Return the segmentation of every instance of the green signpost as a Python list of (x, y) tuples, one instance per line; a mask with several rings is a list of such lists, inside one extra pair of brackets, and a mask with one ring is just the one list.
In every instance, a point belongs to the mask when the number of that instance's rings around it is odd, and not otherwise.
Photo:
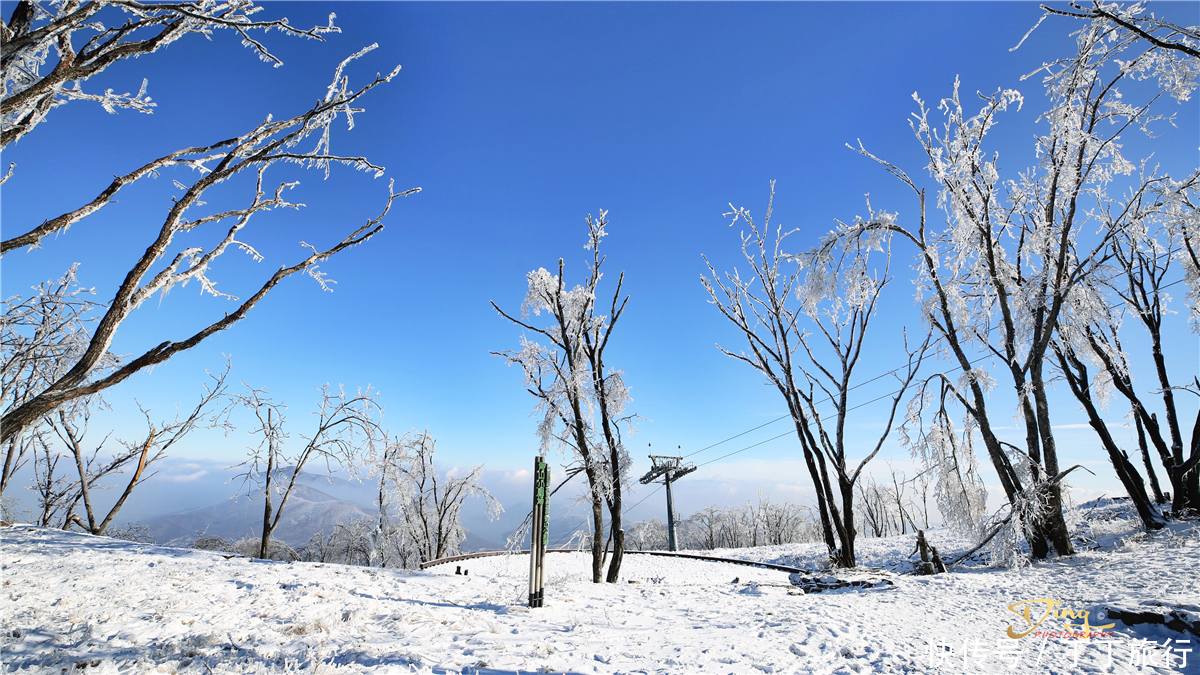
[(533, 507), (532, 516), (530, 550), (530, 562), (529, 607), (542, 607), (544, 603), (545, 568), (544, 560), (549, 537), (548, 516), (548, 509), (550, 474), (550, 467), (543, 457), (535, 458)]

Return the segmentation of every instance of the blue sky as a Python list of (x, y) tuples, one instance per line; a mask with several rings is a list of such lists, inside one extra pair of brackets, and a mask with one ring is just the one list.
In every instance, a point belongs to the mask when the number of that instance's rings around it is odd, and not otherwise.
[[(324, 382), (377, 388), (393, 432), (429, 426), (446, 464), (486, 464), (498, 474), (526, 469), (537, 449), (532, 404), (518, 373), (488, 351), (515, 348), (521, 331), (496, 315), (488, 301), (517, 312), (529, 271), (565, 260), (569, 282), (582, 280), (586, 215), (609, 210), (608, 281), (624, 269), (630, 304), (609, 350), (609, 363), (626, 372), (637, 412), (649, 419), (629, 441), (637, 476), (646, 470), (645, 447), (689, 453), (780, 416), (785, 407), (755, 373), (716, 352), (714, 342), (737, 346), (740, 339), (709, 304), (700, 283), (704, 253), (723, 271), (738, 263), (738, 233), (723, 216), (729, 202), (763, 213), (770, 179), (777, 180), (776, 221), (802, 230), (797, 248), (865, 210), (864, 193), (877, 208), (913, 216), (916, 204), (886, 172), (843, 146), (857, 141), (919, 177), (925, 163), (907, 125), (914, 90), (929, 102), (949, 94), (957, 75), (965, 93), (1016, 87), (1027, 96), (1023, 110), (1006, 113), (994, 135), (1004, 170), (1015, 172), (1032, 162), (1032, 136), (1043, 101), (1039, 82), (1018, 77), (1071, 50), (1070, 20), (1049, 20), (1018, 51), (1009, 51), (1041, 14), (1035, 3), (267, 3), (263, 16), (287, 16), (296, 27), (324, 23), (332, 10), (342, 31), (322, 43), (269, 34), (262, 39), (286, 64), (272, 69), (229, 35), (181, 40), (162, 53), (118, 64), (85, 86), (135, 92), (144, 76), (157, 106), (153, 115), (109, 115), (89, 103), (71, 103), (3, 154), (18, 170), (3, 192), (3, 228), (8, 237), (93, 196), (118, 174), (169, 151), (238, 135), (267, 117), (297, 115), (321, 96), (338, 61), (368, 44), (380, 47), (348, 69), (352, 85), (402, 64), (397, 80), (368, 94), (353, 131), (335, 130), (334, 150), (365, 155), (388, 170), (381, 180), (337, 166), (330, 177), (282, 168), (274, 180), (303, 180), (291, 196), (306, 208), (261, 218), (245, 237), (268, 255), (263, 264), (229, 253), (211, 275), (224, 291), (243, 296), (279, 266), (299, 259), (299, 240), (330, 243), (374, 214), (386, 196), (386, 180), (423, 191), (398, 203), (378, 238), (321, 266), (338, 284), (325, 294), (308, 278), (292, 277), (233, 329), (109, 392), (110, 425), (129, 438), (138, 432), (133, 399), (164, 413), (197, 397), (203, 373), (233, 357), (233, 379), (269, 390), (289, 404), (298, 433)], [(81, 261), (81, 277), (104, 301), (149, 240), (173, 192), (169, 175), (128, 188), (114, 204), (31, 253), (15, 252), (4, 259), (3, 293), (12, 295)], [(781, 498), (800, 499), (808, 480), (795, 458), (795, 440), (784, 438), (705, 467), (679, 495), (680, 512), (714, 501), (741, 501), (765, 489)], [(116, 353), (137, 353), (214, 320), (232, 304), (186, 287), (143, 306), (117, 336)], [(861, 372), (865, 379), (899, 365), (894, 339), (903, 325), (917, 326), (903, 257)], [(1154, 146), (1157, 160), (1176, 172), (1195, 167), (1199, 124), (1195, 100), (1172, 108), (1180, 118)], [(177, 456), (227, 464), (239, 461), (249, 440), (240, 433), (227, 438), (197, 434)], [(1096, 466), (1095, 490), (1117, 486), (1088, 429), (1063, 429), (1061, 443)], [(1182, 372), (1197, 372), (1197, 342), (1180, 317), (1171, 327), (1174, 362)], [(787, 431), (781, 422), (694, 457), (704, 461)], [(1155, 3), (1159, 13), (1189, 25), (1198, 23), (1195, 3)], [(1065, 426), (1086, 421), (1065, 399), (1058, 418)], [(878, 423), (878, 408), (866, 408), (854, 426), (865, 431)], [(232, 184), (223, 199), (246, 194)]]

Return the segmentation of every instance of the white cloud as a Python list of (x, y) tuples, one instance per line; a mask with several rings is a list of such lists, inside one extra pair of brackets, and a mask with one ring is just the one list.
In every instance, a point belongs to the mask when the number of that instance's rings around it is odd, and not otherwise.
[[(161, 476), (161, 480), (178, 483), (182, 483), (191, 482), (199, 479), (208, 474), (207, 470), (202, 469), (189, 474), (177, 475)], [(196, 465), (188, 465), (187, 468), (190, 468)]]

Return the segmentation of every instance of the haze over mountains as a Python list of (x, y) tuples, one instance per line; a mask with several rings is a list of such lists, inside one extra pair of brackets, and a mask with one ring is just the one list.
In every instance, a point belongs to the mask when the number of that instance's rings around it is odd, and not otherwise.
[[(336, 477), (332, 478), (302, 472), (284, 508), (282, 519), (272, 538), (296, 547), (304, 546), (317, 531), (329, 534), (339, 522), (364, 518), (373, 520), (377, 515), (373, 502), (376, 492), (371, 484)], [(231, 542), (247, 537), (261, 536), (263, 513), (262, 490), (248, 496), (244, 493), (218, 503), (151, 518), (143, 522), (158, 544), (187, 547), (201, 536), (219, 537)], [(464, 525), (468, 530), (462, 552), (504, 549), (504, 536), (520, 525), (525, 513), (516, 507), (505, 512), (498, 521), (491, 522), (464, 512)], [(583, 526), (582, 518), (568, 517), (552, 521), (552, 531), (565, 534)], [(281, 470), (281, 481), (290, 477), (291, 468)], [(472, 526), (484, 528), (482, 536), (472, 532)]]
[[(155, 465), (156, 473), (136, 489), (115, 521), (117, 525), (134, 522), (147, 526), (158, 544), (188, 546), (202, 534), (232, 541), (261, 534), (263, 506), (261, 491), (248, 496), (236, 469), (224, 461), (169, 457)], [(329, 534), (340, 519), (375, 518), (377, 487), (373, 479), (364, 476), (362, 481), (342, 475), (329, 476), (302, 471), (273, 538), (295, 547), (306, 545), (317, 530)], [(530, 509), (531, 481), (509, 472), (497, 471), (487, 473), (489, 491), (504, 505), (505, 511), (494, 522), (487, 519), (483, 503), (478, 498), (468, 498), (460, 515), (468, 534), (461, 548), (465, 552), (503, 549), (508, 536), (521, 524)], [(586, 526), (585, 504), (574, 504), (576, 498), (565, 490), (552, 501), (551, 546), (566, 546), (572, 533)], [(30, 521), (38, 510), (34, 490), (12, 490), (16, 520)], [(97, 491), (92, 498), (97, 509), (107, 509), (119, 494), (119, 489)], [(653, 516), (660, 516), (661, 501), (651, 499), (629, 522)], [(32, 484), (32, 471), (25, 466), (14, 480), (14, 484)], [(282, 469), (282, 475), (290, 477), (290, 469)], [(527, 535), (521, 547), (529, 546)]]
[[(219, 537), (231, 542), (246, 537), (260, 537), (262, 530), (263, 510), (262, 491), (250, 498), (245, 495), (216, 504), (154, 519), (145, 523), (157, 543), (178, 546), (188, 546), (200, 536)], [(296, 484), (283, 510), (283, 515), (273, 537), (294, 547), (305, 545), (316, 532), (330, 533), (340, 521), (374, 517), (372, 513), (357, 504), (338, 499), (308, 485)]]

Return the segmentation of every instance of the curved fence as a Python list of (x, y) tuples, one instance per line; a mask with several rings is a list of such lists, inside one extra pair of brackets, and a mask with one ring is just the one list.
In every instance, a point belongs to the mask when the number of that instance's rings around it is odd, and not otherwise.
[[(625, 550), (624, 555), (647, 555), (691, 559), (710, 562), (719, 562), (770, 569), (791, 573), (812, 574), (811, 571), (799, 568), (769, 563), (727, 558), (720, 558), (693, 554), (659, 551), (637, 551)], [(444, 558), (420, 564), (422, 570), (438, 565), (470, 559), (513, 554), (529, 554), (528, 549), (519, 551), (489, 551)], [(550, 549), (547, 553), (589, 552), (576, 549)]]

